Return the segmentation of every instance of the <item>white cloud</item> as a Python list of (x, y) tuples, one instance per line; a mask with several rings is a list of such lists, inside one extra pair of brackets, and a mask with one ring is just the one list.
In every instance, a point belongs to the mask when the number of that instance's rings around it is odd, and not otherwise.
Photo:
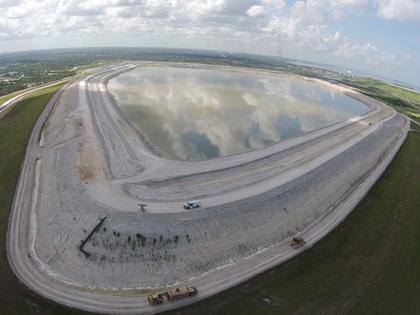
[[(122, 35), (176, 38), (193, 41), (209, 39), (216, 41), (222, 39), (226, 42), (235, 43), (242, 47), (271, 47), (272, 51), (285, 44), (306, 51), (321, 52), (345, 58), (359, 58), (369, 64), (388, 63), (396, 57), (370, 44), (350, 43), (340, 31), (331, 27), (331, 23), (351, 16), (364, 14), (372, 10), (385, 18), (414, 19), (417, 5), (411, 0), (299, 0), (287, 5), (285, 0), (58, 0), (0, 0), (0, 40), (5, 40), (34, 37), (57, 37), (93, 34), (112, 36)], [(411, 15), (403, 13), (411, 9)], [(403, 1), (405, 5), (396, 5)]]
[(408, 61), (411, 61), (413, 59), (413, 55), (409, 53), (407, 53), (403, 55), (403, 58)]
[(310, 23), (317, 22), (325, 20), (329, 18), (336, 19), (341, 19), (352, 14), (361, 14), (367, 11), (370, 5), (370, 0), (333, 0), (335, 1), (327, 0), (299, 0), (295, 2), (292, 8), (292, 15), (299, 17), (306, 20)]
[(265, 12), (264, 7), (260, 5), (252, 5), (247, 11), (247, 15), (251, 17), (255, 17), (263, 15)]
[(373, 45), (369, 43), (363, 45), (357, 44), (352, 44), (348, 42), (342, 42), (335, 52), (336, 55), (351, 59), (358, 60), (365, 60), (366, 63), (372, 65), (383, 65), (381, 64), (390, 65), (397, 65), (397, 57), (393, 54), (382, 51)]
[(381, 64), (392, 65), (397, 65), (397, 58), (394, 54), (384, 51), (377, 47), (369, 43), (352, 43), (345, 39), (339, 30), (335, 31), (331, 31), (328, 24), (332, 20), (339, 20), (355, 14), (359, 15), (367, 13), (371, 7), (371, 2), (368, 0), (336, 0), (332, 1), (328, 0), (299, 0), (294, 3), (290, 10), (290, 15), (275, 17), (269, 21), (264, 29), (265, 32), (273, 35), (280, 42), (290, 42), (313, 51), (323, 52), (348, 59), (352, 59), (365, 64), (377, 66)]
[(7, 10), (6, 15), (7, 18), (17, 19), (22, 18), (31, 14), (37, 9), (36, 3), (27, 1), (28, 2), (24, 2), (20, 5), (16, 5), (12, 6)]
[(276, 16), (271, 19), (264, 28), (264, 31), (277, 37), (279, 41), (285, 41), (294, 43), (299, 46), (317, 51), (329, 51), (334, 49), (341, 41), (340, 31), (332, 32), (330, 31), (327, 24), (329, 19), (332, 15), (337, 15), (332, 13), (338, 4), (332, 5), (332, 1), (314, 0), (303, 1), (299, 0), (291, 7), (289, 16)]
[(377, 0), (377, 12), (380, 17), (387, 19), (395, 19), (403, 21), (412, 21), (420, 23), (420, 0)]
[(11, 40), (17, 38), (28, 38), (33, 36), (30, 28), (25, 29), (20, 27), (20, 23), (16, 20), (6, 19), (0, 17), (0, 41), (3, 40)]
[(22, 0), (0, 0), (0, 8), (10, 7), (13, 6), (17, 6), (21, 4), (22, 2)]

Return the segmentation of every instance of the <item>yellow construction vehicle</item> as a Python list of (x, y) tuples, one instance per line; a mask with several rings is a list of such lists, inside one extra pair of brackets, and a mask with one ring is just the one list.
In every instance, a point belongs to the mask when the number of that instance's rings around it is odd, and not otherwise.
[(147, 298), (149, 303), (153, 305), (159, 305), (163, 303), (164, 301), (164, 294), (166, 293), (161, 293), (157, 294), (156, 293), (149, 295)]
[(296, 249), (302, 247), (304, 244), (305, 246), (306, 241), (300, 236), (295, 236), (294, 238), (293, 236), (291, 243), (290, 241), (290, 246)]
[(168, 300), (172, 300), (182, 298), (189, 296), (193, 296), (197, 294), (198, 290), (195, 287), (191, 286), (187, 286), (183, 287), (178, 287), (174, 289), (167, 291), (167, 294)]
[(147, 297), (148, 301), (151, 305), (158, 305), (162, 304), (165, 300), (174, 300), (190, 296), (195, 296), (198, 292), (197, 288), (193, 286), (186, 286), (184, 287), (178, 287), (164, 292), (151, 294)]

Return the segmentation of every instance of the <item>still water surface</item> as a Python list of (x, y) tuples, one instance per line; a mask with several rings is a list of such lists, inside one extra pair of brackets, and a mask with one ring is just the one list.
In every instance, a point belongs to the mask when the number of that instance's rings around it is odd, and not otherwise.
[(198, 160), (244, 152), (261, 148), (287, 138), (293, 137), (349, 118), (370, 110), (367, 106), (331, 88), (292, 76), (284, 75), (275, 76), (245, 72), (175, 67), (141, 67), (113, 78), (108, 85), (110, 91), (124, 115), (140, 129), (151, 144), (168, 158), (186, 160)]

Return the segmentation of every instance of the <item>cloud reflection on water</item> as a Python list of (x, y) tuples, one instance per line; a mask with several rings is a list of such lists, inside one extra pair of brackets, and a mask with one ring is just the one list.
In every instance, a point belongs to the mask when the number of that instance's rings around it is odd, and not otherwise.
[(150, 142), (154, 145), (167, 157), (185, 160), (195, 160), (227, 155), (263, 148), (278, 141), (344, 120), (368, 110), (366, 106), (351, 98), (324, 86), (289, 76), (275, 76), (203, 69), (160, 67), (139, 68), (116, 77), (109, 82), (109, 88), (124, 114), (141, 129)]

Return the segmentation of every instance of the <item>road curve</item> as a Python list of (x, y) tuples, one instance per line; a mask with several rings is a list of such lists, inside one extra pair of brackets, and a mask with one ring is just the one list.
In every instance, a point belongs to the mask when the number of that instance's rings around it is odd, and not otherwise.
[[(128, 135), (114, 120), (119, 114), (107, 98), (106, 83), (112, 76), (131, 67), (120, 66), (119, 68), (105, 70), (67, 85), (55, 94), (43, 111), (32, 132), (16, 190), (10, 218), (7, 242), (8, 259), (13, 270), (21, 281), (34, 292), (63, 305), (87, 311), (114, 314), (150, 314), (180, 307), (208, 297), (229, 288), (297, 255), (312, 246), (345, 219), (381, 175), (393, 158), (404, 141), (409, 127), (409, 121), (385, 105), (357, 94), (352, 96), (369, 103), (373, 110), (358, 118), (331, 126), (300, 137), (291, 139), (261, 150), (199, 163), (165, 160), (156, 156), (143, 144), (135, 140), (133, 129)], [(48, 141), (44, 139), (43, 130), (45, 123), (56, 108), (63, 108), (72, 99), (64, 94), (70, 89), (76, 89), (80, 98), (72, 101), (78, 104), (77, 110), (90, 118), (83, 121), (84, 132), (97, 141), (92, 144), (102, 148), (105, 158), (99, 162), (107, 171), (90, 183), (84, 190), (90, 201), (98, 203), (112, 215), (133, 212), (139, 201), (129, 194), (138, 189), (144, 195), (151, 194), (147, 201), (150, 206), (151, 216), (168, 212), (178, 200), (186, 197), (173, 190), (169, 201), (162, 197), (167, 194), (137, 185), (146, 176), (147, 180), (172, 185), (173, 178), (178, 178), (184, 187), (195, 187), (194, 176), (216, 176), (209, 179), (207, 196), (203, 198), (205, 206), (211, 209), (241, 201), (248, 196), (258, 196), (271, 191), (281, 185), (286, 185), (338, 158), (370, 137), (377, 135), (390, 124), (399, 124), (395, 129), (395, 139), (388, 145), (372, 168), (361, 177), (349, 188), (328, 209), (298, 231), (307, 241), (307, 245), (297, 250), (289, 247), (289, 238), (285, 238), (232, 263), (220, 266), (216, 269), (190, 278), (187, 282), (198, 287), (200, 292), (197, 296), (174, 302), (169, 302), (157, 307), (149, 305), (142, 292), (131, 293), (130, 288), (114, 288), (110, 291), (105, 288), (84, 286), (52, 272), (38, 255), (36, 246), (37, 226), (34, 221), (39, 213), (36, 209), (39, 188), (42, 184), (43, 163), (48, 163), (47, 154), (51, 154)], [(247, 176), (234, 181), (232, 190), (215, 191), (211, 184), (211, 180), (218, 179), (218, 185), (227, 185), (224, 177), (216, 174), (229, 171), (233, 178), (246, 171)], [(60, 142), (58, 146), (54, 143), (55, 147), (66, 146), (68, 142)], [(299, 154), (308, 159), (295, 160)], [(122, 194), (121, 186), (127, 189)]]

